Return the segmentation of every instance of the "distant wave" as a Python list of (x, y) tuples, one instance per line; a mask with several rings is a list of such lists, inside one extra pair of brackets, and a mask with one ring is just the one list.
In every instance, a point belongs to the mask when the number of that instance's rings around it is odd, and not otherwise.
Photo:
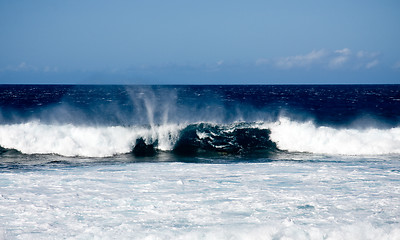
[(170, 124), (147, 126), (87, 126), (67, 124), (63, 125), (44, 124), (36, 121), (18, 124), (0, 125), (0, 150), (13, 149), (25, 154), (56, 154), (65, 156), (104, 157), (129, 153), (139, 156), (155, 154), (159, 151), (166, 151), (184, 155), (207, 154), (250, 154), (256, 152), (262, 154), (269, 154), (277, 151), (304, 152), (323, 154), (363, 155), (400, 154), (400, 127), (388, 129), (369, 128), (365, 129), (337, 128), (316, 125), (312, 121), (300, 122), (282, 117), (274, 122), (262, 122), (222, 124), (204, 123), (180, 124)]

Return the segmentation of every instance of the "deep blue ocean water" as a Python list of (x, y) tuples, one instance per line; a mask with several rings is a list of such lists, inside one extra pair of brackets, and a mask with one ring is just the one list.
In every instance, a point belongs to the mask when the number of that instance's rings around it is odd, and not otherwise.
[[(281, 114), (298, 119), (311, 119), (320, 125), (329, 125), (346, 126), (361, 118), (369, 118), (375, 122), (390, 126), (398, 126), (400, 119), (400, 85), (277, 85), (191, 86), (123, 86), (47, 85), (1, 85), (0, 90), (0, 106), (2, 110), (1, 123), (8, 123), (24, 122), (36, 119), (45, 122), (50, 122), (92, 125), (118, 125), (149, 124), (149, 118), (146, 107), (152, 107), (155, 123), (160, 124), (164, 121), (163, 116), (167, 114), (168, 122), (210, 122), (230, 123), (236, 121), (274, 120)], [(60, 111), (64, 111), (64, 115), (59, 115)]]
[(83, 238), (192, 239), (400, 239), (400, 85), (298, 85), (127, 86), (44, 85), (0, 85), (0, 239), (67, 238)]

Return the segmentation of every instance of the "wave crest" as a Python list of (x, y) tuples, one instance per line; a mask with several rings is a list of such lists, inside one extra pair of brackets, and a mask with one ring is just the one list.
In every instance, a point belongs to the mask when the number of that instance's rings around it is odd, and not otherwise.
[(26, 154), (57, 154), (65, 156), (105, 157), (131, 152), (137, 138), (143, 138), (146, 143), (150, 143), (156, 139), (158, 140), (158, 148), (161, 150), (171, 150), (173, 146), (173, 142), (177, 139), (179, 131), (181, 127), (178, 125), (164, 125), (151, 128), (143, 126), (124, 127), (122, 126), (112, 126), (104, 127), (64, 125), (52, 125), (42, 124), (38, 122), (28, 122), (30, 123), (7, 125), (0, 125), (0, 144), (3, 148), (14, 149)]
[(181, 155), (187, 155), (215, 153), (221, 154), (247, 154), (256, 152), (267, 155), (280, 150), (291, 152), (306, 152), (320, 154), (362, 155), (400, 154), (400, 128), (382, 129), (374, 128), (362, 129), (336, 128), (324, 126), (318, 126), (311, 121), (305, 122), (299, 122), (286, 118), (281, 118), (275, 122), (219, 124), (202, 123), (188, 124), (169, 124), (150, 126), (77, 126), (71, 124), (61, 125), (51, 125), (38, 122), (31, 122), (20, 124), (0, 125), (0, 154), (8, 151), (4, 149), (13, 149), (25, 154), (56, 154), (66, 156), (101, 157), (107, 157), (120, 154), (132, 153), (138, 156), (143, 155), (153, 155), (158, 151), (167, 151)]

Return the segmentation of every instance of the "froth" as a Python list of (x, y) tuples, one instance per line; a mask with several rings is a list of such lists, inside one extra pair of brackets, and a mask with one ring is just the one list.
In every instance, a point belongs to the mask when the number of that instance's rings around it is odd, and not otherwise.
[(341, 129), (323, 126), (316, 126), (312, 121), (304, 122), (299, 122), (293, 121), (287, 118), (280, 118), (278, 122), (264, 125), (271, 129), (271, 138), (281, 150), (316, 153), (321, 154), (365, 155), (386, 154), (400, 154), (400, 128), (382, 129), (373, 128), (365, 129)]
[(148, 143), (157, 140), (159, 149), (162, 150), (171, 150), (174, 142), (178, 135), (180, 127), (176, 125), (163, 125), (152, 128), (144, 127), (132, 127), (114, 126), (102, 127), (65, 125), (52, 125), (42, 124), (38, 122), (28, 122), (30, 123), (7, 125), (0, 125), (0, 146), (11, 149), (15, 149), (26, 154), (56, 154), (69, 156), (105, 157), (120, 154), (127, 153), (131, 151), (136, 139), (142, 138)]
[[(164, 151), (173, 150), (175, 145), (180, 138), (182, 129), (188, 126), (187, 124), (167, 124), (151, 126), (79, 126), (70, 124), (58, 125), (45, 124), (38, 122), (30, 122), (21, 124), (0, 125), (0, 147), (14, 149), (26, 154), (57, 154), (65, 156), (106, 157), (131, 152), (137, 139), (142, 138), (148, 144), (156, 142), (157, 149)], [(321, 154), (366, 155), (393, 154), (400, 154), (400, 127), (388, 129), (379, 129), (375, 128), (363, 129), (336, 128), (316, 125), (311, 121), (305, 122), (297, 122), (284, 117), (275, 122), (250, 124), (250, 128), (266, 128), (271, 129), (270, 138), (280, 150), (286, 150), (290, 152), (305, 152)], [(197, 132), (198, 137), (202, 140), (205, 136)], [(241, 126), (236, 124), (234, 128), (238, 128)]]

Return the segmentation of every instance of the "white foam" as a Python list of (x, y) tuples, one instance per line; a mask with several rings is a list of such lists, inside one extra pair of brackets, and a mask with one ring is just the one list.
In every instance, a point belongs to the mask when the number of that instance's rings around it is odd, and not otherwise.
[(0, 173), (0, 235), (7, 239), (211, 239), (386, 239), (400, 239), (399, 211), (400, 198), (399, 173), (391, 170), (400, 168), (400, 161), (365, 161), (358, 165), (343, 158), (339, 165), (335, 161), (322, 163), (289, 161), (275, 161), (267, 163), (211, 164), (159, 163), (142, 163), (103, 165), (99, 164), (66, 168), (40, 167), (39, 171), (15, 171), (11, 169)]
[(135, 143), (135, 140), (141, 137), (148, 143), (158, 140), (158, 148), (161, 150), (171, 150), (181, 128), (181, 126), (169, 124), (158, 126), (152, 128), (140, 127), (130, 127), (114, 126), (102, 127), (65, 125), (49, 125), (38, 122), (27, 122), (29, 123), (6, 125), (0, 125), (0, 146), (6, 148), (15, 149), (26, 154), (57, 154), (67, 156), (103, 157), (126, 153), (130, 152)]
[(298, 122), (282, 117), (276, 123), (266, 124), (263, 127), (271, 129), (271, 140), (277, 143), (278, 147), (283, 150), (324, 154), (364, 155), (392, 154), (396, 154), (400, 153), (400, 127), (388, 129), (379, 129), (375, 128), (361, 129), (339, 129), (323, 126), (316, 126), (312, 121), (302, 122)]
[[(60, 125), (53, 125), (36, 122), (30, 122), (21, 124), (0, 125), (0, 146), (11, 149), (15, 149), (26, 154), (57, 154), (67, 156), (106, 157), (130, 152), (137, 138), (143, 138), (148, 144), (157, 141), (157, 148), (164, 151), (172, 150), (174, 145), (178, 139), (180, 131), (187, 125), (170, 124), (158, 125), (150, 127), (138, 126), (78, 126), (70, 124)], [(322, 154), (363, 155), (400, 154), (400, 127), (388, 129), (371, 128), (367, 129), (340, 129), (323, 126), (316, 126), (312, 121), (304, 122), (298, 122), (282, 117), (276, 122), (255, 124), (251, 127), (267, 128), (271, 130), (271, 140), (276, 143), (279, 149), (294, 152), (306, 152)], [(204, 138), (208, 135), (197, 132), (199, 138)]]

